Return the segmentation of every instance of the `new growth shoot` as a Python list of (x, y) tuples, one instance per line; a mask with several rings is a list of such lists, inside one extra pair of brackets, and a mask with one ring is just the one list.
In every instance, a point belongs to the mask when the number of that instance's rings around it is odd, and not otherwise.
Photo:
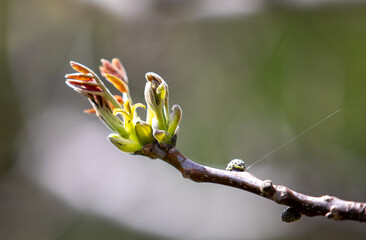
[[(151, 72), (146, 74), (145, 99), (147, 105), (147, 109), (142, 103), (133, 104), (128, 85), (128, 80), (126, 72), (119, 59), (114, 58), (111, 62), (103, 59), (100, 68), (101, 75), (115, 87), (122, 94), (118, 95), (112, 95), (98, 75), (84, 65), (74, 62), (70, 62), (71, 67), (78, 72), (65, 75), (67, 85), (88, 98), (93, 108), (84, 111), (88, 113), (96, 114), (109, 128), (113, 132), (107, 137), (119, 150), (130, 153), (135, 153), (141, 150), (143, 146), (153, 143), (165, 144), (171, 146), (175, 146), (179, 125), (182, 115), (182, 111), (179, 105), (174, 105), (170, 112), (169, 105), (169, 95), (168, 86), (164, 80), (158, 75)], [(146, 109), (147, 113), (145, 122), (141, 120), (136, 111), (138, 107)]]

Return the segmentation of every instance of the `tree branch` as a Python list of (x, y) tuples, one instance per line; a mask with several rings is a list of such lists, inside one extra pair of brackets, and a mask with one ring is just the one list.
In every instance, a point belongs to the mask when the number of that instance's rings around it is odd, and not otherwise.
[(279, 204), (290, 206), (282, 214), (282, 220), (286, 222), (291, 222), (300, 219), (301, 215), (311, 216), (324, 216), (330, 219), (339, 220), (353, 220), (362, 222), (366, 222), (366, 203), (360, 202), (346, 201), (333, 196), (326, 195), (319, 197), (311, 196), (299, 193), (282, 185), (274, 185), (271, 180), (261, 180), (248, 172), (236, 172), (217, 169), (199, 164), (183, 156), (176, 148), (171, 145), (161, 145), (155, 143), (144, 146), (142, 150), (135, 154), (147, 156), (151, 158), (160, 158), (173, 166), (182, 173), (183, 177), (190, 179), (196, 182), (209, 182), (224, 185), (241, 189), (269, 199)]

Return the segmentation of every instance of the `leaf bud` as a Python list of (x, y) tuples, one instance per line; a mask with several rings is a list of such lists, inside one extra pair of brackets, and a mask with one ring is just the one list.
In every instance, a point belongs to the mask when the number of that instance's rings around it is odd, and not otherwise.
[(138, 140), (142, 146), (144, 146), (155, 141), (153, 134), (153, 132), (152, 127), (148, 124), (142, 121), (138, 121), (135, 126), (135, 129)]
[(120, 150), (126, 152), (133, 153), (142, 149), (142, 147), (140, 143), (138, 142), (132, 141), (129, 139), (124, 138), (117, 134), (113, 133), (110, 133), (108, 137), (109, 141), (114, 145)]

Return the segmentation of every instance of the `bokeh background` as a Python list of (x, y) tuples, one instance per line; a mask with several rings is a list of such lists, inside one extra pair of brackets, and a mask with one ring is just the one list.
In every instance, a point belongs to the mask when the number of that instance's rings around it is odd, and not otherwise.
[(365, 175), (366, 159), (366, 1), (271, 0), (201, 0), (197, 1), (169, 0), (78, 0), (57, 1), (31, 0), (1, 0), (0, 5), (0, 101), (2, 108), (0, 118), (0, 239), (9, 240), (35, 239), (39, 240), (152, 239), (366, 239), (365, 224), (354, 222), (334, 222), (321, 217), (313, 218), (303, 217), (300, 221), (290, 224), (281, 223), (280, 215), (284, 207), (240, 190), (209, 184), (198, 184), (182, 178), (176, 170), (164, 162), (118, 152), (107, 140), (108, 130), (96, 117), (82, 114), (82, 110), (89, 107), (87, 100), (64, 85), (64, 75), (73, 71), (67, 64), (71, 59), (97, 70), (100, 58), (120, 57), (127, 70), (134, 102), (143, 102), (144, 72), (153, 71), (163, 76), (170, 86), (171, 102), (183, 107), (183, 115), (177, 147), (187, 156), (200, 163), (224, 169), (232, 158), (242, 158), (250, 165), (305, 130), (339, 109), (347, 110), (339, 112), (253, 166), (250, 171), (262, 179), (269, 179), (304, 193), (317, 196), (328, 194), (349, 200), (366, 201)]

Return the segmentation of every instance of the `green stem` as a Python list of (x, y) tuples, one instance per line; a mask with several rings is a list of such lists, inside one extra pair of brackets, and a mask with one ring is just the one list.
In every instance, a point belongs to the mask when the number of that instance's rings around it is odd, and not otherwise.
[(167, 125), (165, 119), (164, 112), (163, 114), (163, 109), (157, 109), (157, 111), (154, 111), (155, 118), (156, 118), (159, 129), (162, 130), (167, 131)]

